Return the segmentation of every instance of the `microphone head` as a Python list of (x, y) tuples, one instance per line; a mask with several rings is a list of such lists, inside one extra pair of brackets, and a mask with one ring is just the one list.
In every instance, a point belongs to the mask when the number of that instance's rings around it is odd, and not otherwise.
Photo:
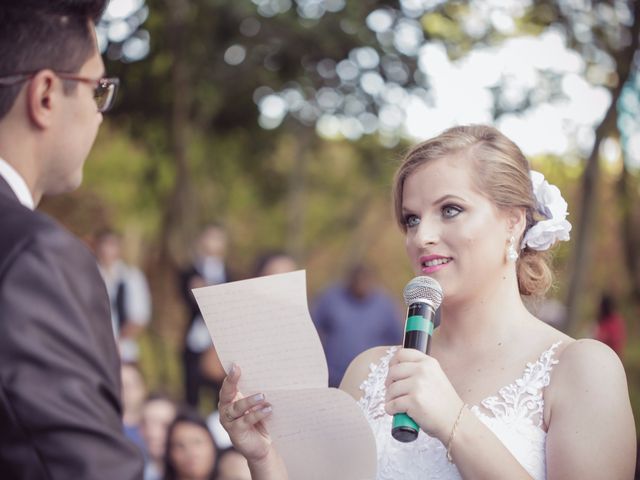
[(431, 304), (435, 311), (437, 310), (441, 304), (443, 299), (443, 293), (441, 285), (433, 278), (426, 276), (418, 276), (409, 281), (403, 290), (403, 294), (406, 305), (408, 306), (418, 301), (423, 301)]

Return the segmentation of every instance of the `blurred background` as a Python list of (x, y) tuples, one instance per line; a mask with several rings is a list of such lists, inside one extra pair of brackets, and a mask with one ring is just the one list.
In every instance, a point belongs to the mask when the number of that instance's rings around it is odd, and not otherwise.
[[(112, 0), (97, 30), (109, 73), (122, 79), (118, 102), (107, 116), (86, 167), (83, 187), (70, 195), (45, 200), (43, 207), (99, 252), (103, 241), (112, 241), (101, 264), (107, 279), (111, 261), (125, 262), (134, 280), (142, 305), (125, 307), (119, 326), (124, 357), (137, 363), (149, 390), (163, 390), (180, 402), (186, 399), (184, 362), (197, 361), (209, 346), (197, 340), (195, 315), (184, 291), (193, 286), (260, 275), (258, 264), (266, 252), (278, 252), (290, 260), (288, 268), (306, 268), (310, 305), (328, 287), (365, 265), (378, 286), (399, 305), (402, 287), (412, 277), (401, 235), (391, 215), (390, 189), (393, 172), (407, 146), (459, 123), (493, 123), (521, 147), (534, 167), (560, 188), (569, 204), (572, 240), (553, 251), (557, 283), (546, 299), (530, 305), (541, 317), (574, 336), (613, 338), (627, 372), (637, 422), (640, 418), (640, 244), (640, 82), (638, 53), (640, 6), (632, 0), (485, 0), (469, 1), (417, 0)], [(208, 254), (216, 258), (207, 274), (189, 275), (189, 269)], [(215, 390), (195, 400), (203, 415), (211, 412), (215, 405)], [(604, 328), (598, 318), (613, 312), (623, 324)], [(206, 373), (216, 386), (220, 371)], [(115, 298), (122, 287), (116, 282), (111, 290)], [(185, 359), (190, 348), (197, 356)]]

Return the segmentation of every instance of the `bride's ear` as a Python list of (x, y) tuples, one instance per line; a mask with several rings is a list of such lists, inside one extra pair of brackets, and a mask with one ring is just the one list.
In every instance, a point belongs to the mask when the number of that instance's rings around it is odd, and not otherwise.
[(527, 223), (526, 212), (525, 208), (521, 207), (515, 207), (509, 209), (506, 213), (507, 226), (511, 234), (517, 238), (515, 239), (521, 239), (524, 234)]

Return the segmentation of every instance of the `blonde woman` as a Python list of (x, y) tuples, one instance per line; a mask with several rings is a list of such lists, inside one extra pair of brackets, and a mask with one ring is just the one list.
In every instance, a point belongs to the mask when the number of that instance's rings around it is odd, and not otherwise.
[[(395, 215), (406, 239), (406, 251), (416, 274), (432, 276), (443, 286), (442, 323), (434, 334), (430, 356), (415, 350), (383, 346), (368, 350), (352, 361), (340, 386), (358, 401), (373, 428), (378, 448), (378, 480), (471, 479), (632, 479), (635, 462), (635, 431), (624, 370), (617, 355), (605, 345), (593, 340), (575, 340), (534, 317), (523, 305), (523, 296), (542, 296), (553, 281), (547, 262), (547, 251), (556, 241), (569, 239), (566, 205), (558, 190), (530, 168), (519, 147), (495, 129), (487, 126), (464, 126), (450, 129), (410, 150), (396, 174), (394, 194)], [(248, 459), (255, 479), (284, 479), (287, 474), (262, 422), (270, 413), (269, 399), (257, 397), (242, 398), (236, 387), (240, 372), (237, 366), (224, 382), (220, 405), (223, 421), (235, 445)], [(390, 436), (392, 415), (406, 412), (422, 429), (416, 441), (402, 444)]]

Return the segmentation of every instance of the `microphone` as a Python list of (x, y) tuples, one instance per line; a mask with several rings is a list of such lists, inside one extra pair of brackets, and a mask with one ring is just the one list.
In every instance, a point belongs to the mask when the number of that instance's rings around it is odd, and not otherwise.
[[(408, 282), (403, 291), (404, 300), (408, 307), (403, 344), (404, 348), (412, 348), (423, 352), (428, 355), (430, 351), (431, 336), (435, 327), (434, 320), (438, 309), (443, 299), (443, 293), (442, 288), (436, 280), (427, 276), (418, 276)], [(405, 413), (394, 414), (392, 426), (392, 437), (401, 442), (410, 442), (416, 439), (420, 428), (415, 421)]]

